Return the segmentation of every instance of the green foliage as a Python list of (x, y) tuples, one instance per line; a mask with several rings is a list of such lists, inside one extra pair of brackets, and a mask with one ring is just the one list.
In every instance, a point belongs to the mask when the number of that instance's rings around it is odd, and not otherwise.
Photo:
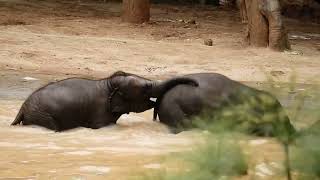
[(131, 178), (134, 180), (175, 180), (173, 176), (172, 177), (172, 173), (168, 173), (167, 171), (162, 169), (162, 170), (155, 171), (151, 171), (145, 172), (143, 174), (139, 174), (137, 177)]
[[(242, 175), (247, 174), (248, 165), (247, 164), (246, 158), (236, 140), (230, 140), (230, 134), (226, 135), (221, 135), (215, 136), (209, 133), (204, 144), (200, 144), (190, 152), (186, 152), (179, 155), (175, 154), (174, 157), (170, 157), (171, 161), (173, 159), (185, 163), (185, 167), (177, 172), (175, 173), (162, 170), (157, 172), (144, 174), (139, 179), (150, 180), (176, 180), (180, 179), (197, 180), (228, 179), (233, 176), (238, 176)], [(232, 139), (238, 139), (234, 135)]]
[[(295, 132), (293, 136), (291, 135), (288, 141), (283, 140), (283, 136), (281, 139), (281, 132), (287, 127), (283, 127), (278, 130), (280, 134), (280, 141), (284, 147), (285, 153), (285, 167), (287, 175), (287, 180), (292, 179), (291, 174), (291, 170), (298, 171), (299, 179), (320, 179), (320, 123), (319, 104), (317, 104), (319, 96), (319, 92), (318, 83), (311, 81), (307, 82), (313, 82), (313, 86), (304, 85), (300, 90), (298, 83), (295, 82), (297, 78), (296, 74), (292, 74), (288, 86), (288, 99), (294, 97), (295, 101), (290, 103), (287, 108), (288, 113), (292, 121), (296, 123), (310, 124), (310, 118), (311, 121), (318, 120), (314, 125), (306, 129), (296, 133)], [(280, 93), (278, 92), (276, 86), (281, 87), (270, 78), (272, 83), (270, 87), (274, 94)], [(313, 104), (310, 107), (310, 97), (312, 97)]]
[(282, 141), (290, 141), (295, 134), (295, 130), (281, 105), (276, 98), (267, 93), (260, 91), (240, 91), (223, 104), (222, 108), (212, 111), (206, 111), (201, 115), (192, 120), (193, 127), (207, 130), (215, 133), (230, 130), (248, 134), (252, 134), (260, 136), (273, 136), (277, 137)]
[[(194, 177), (191, 179), (213, 179), (209, 177), (233, 176), (242, 175), (247, 173), (248, 166), (244, 155), (240, 147), (236, 141), (232, 140), (226, 136), (222, 135), (216, 136), (209, 135), (205, 145), (200, 146), (185, 157), (186, 161), (192, 162), (192, 169), (187, 174), (188, 177)], [(196, 173), (200, 171), (202, 173)], [(238, 138), (233, 137), (237, 140)]]
[(295, 145), (292, 149), (293, 149), (293, 156), (291, 160), (291, 163), (293, 167), (293, 169), (299, 172), (300, 179), (320, 179), (320, 132), (319, 125), (315, 125), (318, 126), (317, 130), (312, 128), (312, 129), (306, 131), (296, 140), (296, 144)]

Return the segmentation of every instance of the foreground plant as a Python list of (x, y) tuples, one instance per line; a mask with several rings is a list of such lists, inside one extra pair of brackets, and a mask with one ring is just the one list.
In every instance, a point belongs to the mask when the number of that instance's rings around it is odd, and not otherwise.
[(313, 128), (308, 129), (302, 133), (302, 135), (296, 140), (296, 144), (293, 148), (293, 153), (291, 161), (292, 166), (293, 164), (293, 169), (299, 172), (299, 178), (302, 179), (320, 179), (320, 128), (320, 121), (319, 121), (311, 127)]
[(235, 139), (239, 139), (233, 134), (228, 133), (224, 134), (217, 134), (207, 133), (204, 143), (200, 144), (191, 151), (180, 154), (175, 154), (174, 157), (169, 157), (170, 161), (174, 160), (174, 162), (185, 164), (176, 172), (170, 172), (163, 169), (159, 171), (151, 173), (145, 173), (140, 176), (139, 175), (139, 179), (150, 180), (179, 180), (183, 179), (194, 180), (205, 180), (220, 179), (222, 176), (224, 179), (228, 179), (232, 177), (239, 176), (247, 174), (248, 167), (247, 163), (246, 158), (236, 140), (230, 140), (231, 136)]
[[(313, 120), (315, 117), (320, 120), (319, 111), (320, 110), (304, 108), (311, 93), (307, 90), (303, 91), (298, 90), (295, 81), (288, 85), (290, 91), (285, 93), (289, 96), (294, 95), (295, 102), (289, 105), (289, 110), (283, 111), (279, 106), (275, 106), (275, 100), (264, 95), (254, 96), (247, 96), (247, 94), (237, 95), (232, 102), (228, 102), (223, 108), (218, 111), (206, 111), (199, 116), (193, 118), (191, 126), (206, 131), (208, 135), (204, 143), (195, 148), (190, 152), (182, 155), (183, 159), (187, 166), (182, 168), (179, 173), (174, 173), (167, 171), (162, 171), (155, 177), (148, 175), (146, 179), (173, 180), (180, 179), (201, 180), (227, 178), (244, 175), (247, 171), (247, 164), (244, 156), (238, 144), (240, 135), (246, 134), (265, 135), (272, 136), (282, 144), (285, 156), (284, 161), (284, 170), (285, 175), (288, 180), (292, 179), (292, 171), (298, 172), (302, 179), (313, 179), (320, 178), (320, 137), (318, 132), (320, 129), (320, 121), (312, 126), (303, 132), (297, 132), (289, 122), (288, 113), (292, 122), (305, 122), (305, 114), (311, 115)], [(277, 94), (279, 90), (273, 80), (271, 84), (272, 88), (271, 94)], [(258, 112), (266, 112), (262, 114)]]

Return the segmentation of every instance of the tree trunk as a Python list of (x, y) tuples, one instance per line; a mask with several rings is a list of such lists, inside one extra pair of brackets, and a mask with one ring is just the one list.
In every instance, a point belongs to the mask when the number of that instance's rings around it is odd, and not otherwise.
[(260, 13), (259, 4), (259, 0), (245, 0), (246, 4), (248, 20), (248, 32), (247, 39), (250, 45), (258, 47), (267, 47), (268, 45), (268, 36), (269, 32), (268, 27), (268, 22), (266, 18)]
[(291, 49), (288, 41), (287, 34), (283, 25), (281, 17), (281, 11), (280, 7), (279, 0), (240, 0), (240, 11), (242, 16), (247, 16), (247, 18), (241, 17), (242, 21), (248, 20), (247, 29), (247, 40), (250, 45), (258, 47), (269, 47), (275, 50), (282, 51), (286, 49)]
[(122, 17), (123, 21), (133, 23), (141, 23), (149, 21), (150, 17), (150, 4), (149, 0), (123, 0), (123, 12)]
[(240, 12), (240, 16), (242, 23), (247, 23), (248, 21), (247, 13), (246, 2), (245, 0), (237, 0), (236, 3), (237, 1), (237, 5)]

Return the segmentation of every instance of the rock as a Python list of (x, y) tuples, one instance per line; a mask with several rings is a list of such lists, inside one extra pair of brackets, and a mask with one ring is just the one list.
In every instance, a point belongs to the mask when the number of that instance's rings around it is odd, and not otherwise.
[(302, 52), (294, 51), (286, 51), (283, 53), (290, 55), (302, 55)]
[(33, 81), (40, 80), (32, 77), (24, 77), (23, 80), (26, 81)]
[(309, 40), (312, 38), (300, 35), (292, 35), (288, 38), (291, 40), (295, 40), (299, 39), (304, 40)]
[(189, 19), (191, 20), (187, 20), (186, 23), (191, 24), (196, 24), (196, 21), (193, 19)]
[(211, 46), (213, 46), (213, 42), (212, 39), (205, 39), (204, 41), (204, 45)]
[(269, 73), (273, 76), (281, 76), (285, 74), (283, 71), (272, 71)]

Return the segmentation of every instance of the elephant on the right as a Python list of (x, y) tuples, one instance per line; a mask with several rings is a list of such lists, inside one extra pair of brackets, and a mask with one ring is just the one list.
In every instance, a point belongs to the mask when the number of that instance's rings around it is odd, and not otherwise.
[[(154, 111), (154, 119), (155, 121), (158, 115), (160, 122), (166, 124), (172, 129), (174, 133), (177, 133), (187, 129), (194, 128), (193, 123), (195, 119), (200, 120), (196, 117), (204, 117), (204, 121), (210, 125), (210, 121), (229, 119), (236, 125), (248, 125), (247, 129), (250, 134), (261, 136), (275, 136), (279, 130), (291, 134), (295, 133), (295, 129), (290, 122), (289, 119), (279, 101), (273, 96), (267, 92), (255, 89), (238, 82), (230, 79), (223, 75), (215, 73), (199, 73), (182, 76), (191, 79), (198, 83), (198, 86), (191, 86), (180, 84), (167, 91), (163, 96), (158, 98), (156, 104)], [(201, 116), (205, 114), (206, 112), (208, 116)]]

